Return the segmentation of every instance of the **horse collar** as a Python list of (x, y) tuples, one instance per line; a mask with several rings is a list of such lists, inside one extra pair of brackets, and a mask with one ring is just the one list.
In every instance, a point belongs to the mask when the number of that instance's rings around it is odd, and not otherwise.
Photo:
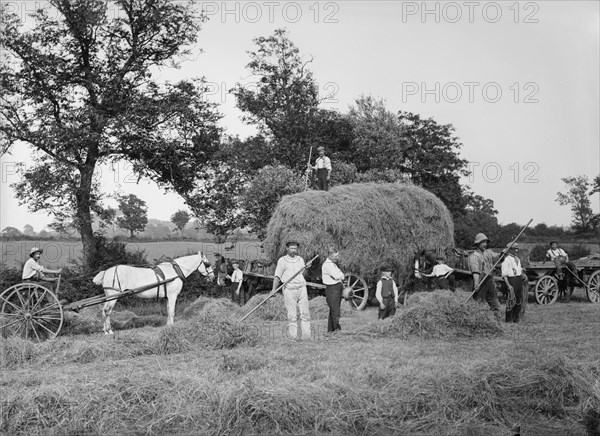
[(182, 271), (180, 266), (174, 261), (176, 260), (171, 260), (170, 262), (172, 265), (176, 273), (181, 280), (183, 280), (186, 278)]

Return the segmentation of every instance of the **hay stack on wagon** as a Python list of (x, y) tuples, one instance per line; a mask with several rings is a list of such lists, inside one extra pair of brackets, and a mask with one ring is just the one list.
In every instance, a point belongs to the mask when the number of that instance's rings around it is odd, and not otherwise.
[(412, 271), (412, 263), (415, 253), (430, 247), (444, 248), (453, 246), (453, 222), (448, 209), (435, 195), (424, 189), (411, 184), (386, 184), (366, 183), (337, 186), (329, 191), (309, 191), (283, 197), (269, 223), (263, 249), (273, 262), (285, 253), (285, 242), (293, 238), (301, 244), (300, 253), (306, 260), (317, 254), (321, 255), (320, 261), (325, 260), (327, 244), (334, 243), (340, 249), (340, 265), (343, 271), (356, 273), (371, 282), (376, 280), (379, 268), (383, 263), (394, 266), (399, 284), (405, 284)]

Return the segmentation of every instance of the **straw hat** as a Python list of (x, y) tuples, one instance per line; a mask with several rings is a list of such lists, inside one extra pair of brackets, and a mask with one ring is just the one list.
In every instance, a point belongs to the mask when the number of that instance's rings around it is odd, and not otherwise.
[(39, 252), (40, 254), (43, 253), (43, 249), (42, 249), (38, 247), (33, 247), (30, 251), (30, 252), (29, 256), (32, 257), (35, 253)]
[(481, 242), (486, 241), (490, 241), (485, 234), (481, 233), (478, 233), (475, 238), (474, 245), (479, 245)]

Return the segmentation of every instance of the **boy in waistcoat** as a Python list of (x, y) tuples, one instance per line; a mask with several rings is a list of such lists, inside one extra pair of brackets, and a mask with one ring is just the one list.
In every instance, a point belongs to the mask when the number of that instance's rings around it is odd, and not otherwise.
[(376, 298), (379, 303), (378, 319), (382, 320), (388, 317), (395, 315), (396, 310), (396, 306), (398, 303), (398, 289), (394, 281), (391, 277), (392, 269), (390, 266), (385, 266), (381, 268), (382, 277), (377, 284), (376, 293)]

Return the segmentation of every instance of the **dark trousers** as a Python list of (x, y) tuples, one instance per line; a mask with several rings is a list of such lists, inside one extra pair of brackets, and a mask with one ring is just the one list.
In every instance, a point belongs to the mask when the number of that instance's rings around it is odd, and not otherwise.
[(436, 277), (435, 280), (436, 288), (441, 289), (448, 289), (448, 288), (453, 292), (455, 292), (456, 284), (455, 278), (453, 274), (449, 274), (448, 277)]
[(318, 169), (317, 172), (317, 179), (318, 189), (328, 191), (328, 187), (329, 183), (327, 179), (328, 170), (326, 169)]
[(379, 308), (378, 315), (378, 319), (384, 319), (391, 316), (395, 315), (396, 309), (395, 300), (393, 295), (389, 295), (391, 296), (385, 297), (383, 299), (384, 309)]
[(499, 311), (499, 304), (498, 297), (495, 285), (493, 281), (493, 277), (489, 275), (481, 285), (474, 299), (481, 302), (487, 302), (491, 309), (495, 312)]
[(326, 285), (326, 301), (330, 309), (328, 320), (328, 332), (332, 332), (336, 330), (341, 330), (341, 325), (340, 327), (339, 321), (341, 314), (341, 304), (343, 287), (342, 283), (338, 283), (334, 285)]
[(508, 277), (509, 284), (513, 287), (515, 299), (515, 304), (511, 310), (506, 310), (506, 322), (512, 322), (516, 323), (519, 322), (522, 307), (523, 295), (523, 280), (521, 276), (516, 277)]
[(236, 294), (239, 284), (239, 282), (232, 282), (230, 286), (230, 294), (232, 302), (236, 303), (242, 306), (245, 302), (243, 287), (242, 285), (240, 288), (239, 294)]

